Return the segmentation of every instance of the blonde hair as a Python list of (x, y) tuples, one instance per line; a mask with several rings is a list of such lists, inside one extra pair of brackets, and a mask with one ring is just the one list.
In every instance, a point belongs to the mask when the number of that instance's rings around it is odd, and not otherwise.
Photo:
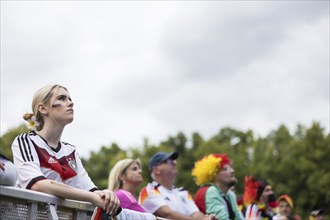
[(140, 159), (133, 159), (127, 158), (129, 159), (124, 159), (117, 162), (112, 169), (109, 174), (108, 183), (108, 189), (112, 191), (115, 191), (123, 187), (123, 182), (120, 178), (121, 176), (125, 174), (128, 167), (134, 163), (137, 163), (140, 168), (142, 167)]
[(27, 113), (23, 115), (23, 119), (27, 121), (29, 121), (34, 115), (35, 117), (36, 122), (38, 122), (38, 127), (37, 125), (36, 130), (41, 131), (44, 125), (44, 121), (42, 117), (42, 116), (38, 110), (38, 106), (41, 104), (48, 105), (50, 105), (50, 99), (52, 98), (54, 91), (55, 90), (61, 88), (67, 90), (66, 88), (60, 85), (56, 84), (52, 84), (44, 87), (38, 90), (34, 95), (32, 103), (32, 113)]

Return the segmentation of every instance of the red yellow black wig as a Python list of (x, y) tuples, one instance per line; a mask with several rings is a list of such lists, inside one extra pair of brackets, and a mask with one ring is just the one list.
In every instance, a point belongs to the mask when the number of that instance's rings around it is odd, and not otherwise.
[(226, 155), (222, 154), (211, 154), (204, 157), (196, 162), (192, 171), (192, 175), (196, 178), (195, 179), (197, 185), (201, 185), (212, 182), (214, 181), (215, 177), (219, 170), (223, 168), (224, 165), (229, 164), (230, 164), (230, 160), (229, 159)]
[(267, 181), (262, 179), (257, 178), (253, 176), (245, 176), (245, 191), (243, 195), (243, 201), (245, 206), (247, 206), (252, 203), (257, 203), (262, 193), (267, 185), (269, 185)]

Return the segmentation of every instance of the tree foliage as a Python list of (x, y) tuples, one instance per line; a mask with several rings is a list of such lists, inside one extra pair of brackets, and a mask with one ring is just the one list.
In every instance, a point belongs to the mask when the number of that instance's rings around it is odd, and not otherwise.
[[(254, 175), (267, 179), (272, 185), (276, 194), (280, 195), (285, 193), (291, 195), (294, 199), (296, 210), (305, 220), (312, 209), (321, 208), (329, 214), (330, 194), (330, 136), (316, 121), (308, 128), (298, 124), (295, 131), (291, 133), (285, 125), (281, 125), (264, 137), (256, 137), (252, 130), (240, 131), (227, 127), (220, 129), (218, 133), (207, 140), (196, 132), (189, 137), (181, 132), (169, 137), (156, 146), (149, 144), (148, 139), (144, 140), (143, 146), (137, 146), (128, 150), (123, 150), (117, 144), (113, 143), (108, 146), (102, 146), (99, 151), (91, 152), (89, 158), (82, 158), (83, 163), (91, 178), (99, 188), (107, 188), (109, 172), (117, 161), (128, 157), (141, 159), (142, 163), (144, 181), (138, 190), (151, 181), (150, 173), (148, 169), (148, 160), (155, 152), (164, 151), (168, 152), (177, 151), (180, 156), (177, 161), (177, 165), (179, 172), (175, 185), (184, 187), (193, 194), (198, 188), (191, 175), (191, 171), (196, 161), (205, 155), (212, 153), (218, 153), (227, 154), (233, 161), (233, 166), (239, 182), (236, 188), (236, 194), (242, 195), (244, 188), (244, 175)], [(12, 158), (11, 144), (15, 136), (26, 131), (26, 127), (22, 125), (15, 129), (11, 129), (0, 138), (1, 152)]]
[(4, 135), (0, 137), (0, 153), (1, 153), (11, 160), (13, 160), (12, 150), (11, 149), (11, 145), (15, 137), (20, 134), (23, 133), (27, 132), (28, 130), (27, 126), (24, 124), (22, 124), (16, 128), (13, 128), (7, 131)]

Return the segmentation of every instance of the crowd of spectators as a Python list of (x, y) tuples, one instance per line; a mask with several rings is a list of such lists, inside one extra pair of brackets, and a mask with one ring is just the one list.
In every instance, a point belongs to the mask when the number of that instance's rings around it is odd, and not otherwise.
[[(95, 213), (101, 213), (100, 218), (112, 219), (115, 215), (117, 219), (173, 219), (234, 220), (261, 220), (265, 219), (282, 220), (288, 219), (301, 220), (299, 215), (295, 213), (293, 200), (287, 193), (276, 198), (272, 186), (266, 179), (253, 176), (246, 176), (244, 184), (243, 204), (238, 205), (236, 195), (233, 189), (238, 182), (230, 158), (223, 154), (213, 154), (207, 155), (195, 162), (192, 172), (192, 180), (200, 187), (193, 198), (192, 193), (182, 188), (174, 186), (174, 181), (179, 172), (176, 165), (180, 155), (176, 152), (158, 152), (151, 157), (148, 162), (149, 171), (153, 182), (149, 183), (137, 193), (137, 188), (143, 182), (141, 163), (139, 159), (126, 158), (117, 162), (110, 172), (108, 182), (108, 189), (100, 190), (93, 182), (84, 168), (75, 147), (60, 140), (65, 127), (73, 121), (74, 112), (73, 108), (74, 104), (67, 89), (60, 85), (55, 84), (43, 87), (35, 93), (32, 102), (32, 112), (26, 114), (22, 117), (28, 122), (31, 131), (17, 136), (12, 143), (13, 163), (4, 155), (0, 154), (0, 185), (14, 186), (26, 189), (47, 193), (64, 198), (90, 202), (96, 206)], [(322, 220), (324, 216), (323, 210), (315, 210), (310, 213), (309, 220)], [(138, 199), (133, 195), (138, 194)]]

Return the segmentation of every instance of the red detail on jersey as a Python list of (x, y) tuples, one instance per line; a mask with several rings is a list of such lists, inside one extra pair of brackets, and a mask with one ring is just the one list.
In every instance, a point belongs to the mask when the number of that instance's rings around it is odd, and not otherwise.
[(146, 187), (144, 187), (140, 192), (140, 204), (141, 204), (146, 200), (144, 199), (148, 198), (148, 195)]
[(69, 155), (63, 157), (59, 159), (48, 154), (48, 152), (44, 149), (40, 148), (34, 144), (37, 153), (39, 158), (40, 166), (55, 171), (60, 174), (60, 175), (63, 181), (64, 180), (68, 179), (77, 175), (76, 170), (72, 169), (69, 163), (71, 161), (75, 163), (76, 163), (75, 157), (74, 153), (76, 152), (74, 151)]

